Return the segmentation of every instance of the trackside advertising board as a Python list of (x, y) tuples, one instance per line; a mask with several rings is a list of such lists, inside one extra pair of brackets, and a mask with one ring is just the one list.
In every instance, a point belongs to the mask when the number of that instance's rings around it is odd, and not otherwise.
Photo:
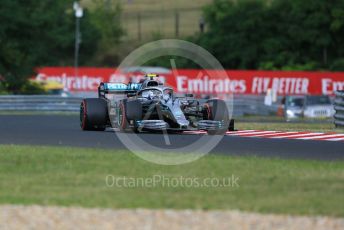
[[(272, 89), (276, 91), (278, 95), (322, 95), (333, 95), (333, 91), (344, 90), (344, 72), (316, 72), (282, 71), (245, 71), (227, 70), (224, 72), (211, 70), (179, 69), (167, 74), (160, 74), (160, 80), (172, 87), (179, 93), (210, 94), (222, 94), (226, 93), (258, 95), (265, 94), (268, 89)], [(137, 82), (143, 77), (143, 73), (122, 73), (114, 68), (89, 68), (87, 67), (79, 68), (76, 75), (74, 67), (45, 67), (37, 69), (37, 74), (34, 78), (38, 80), (52, 80), (60, 82), (71, 92), (87, 92), (96, 91), (100, 82), (106, 82), (127, 83), (131, 80), (133, 82)]]

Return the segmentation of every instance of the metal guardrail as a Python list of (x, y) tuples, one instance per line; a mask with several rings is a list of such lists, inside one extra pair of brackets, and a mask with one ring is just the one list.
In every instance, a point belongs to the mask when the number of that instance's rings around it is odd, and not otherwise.
[(233, 98), (233, 116), (235, 117), (239, 117), (245, 115), (256, 115), (260, 116), (275, 115), (277, 114), (278, 107), (278, 103), (275, 103), (270, 106), (265, 105), (264, 102), (265, 96), (261, 95), (260, 96), (254, 95), (234, 95)]
[(336, 97), (334, 101), (334, 108), (336, 111), (335, 115), (334, 116), (334, 123), (336, 127), (344, 127), (344, 90), (340, 91), (335, 92)]
[(0, 111), (41, 111), (64, 112), (75, 112), (79, 111), (79, 109), (82, 98), (76, 97), (62, 97), (58, 96), (38, 95), (2, 95), (0, 98)]
[[(82, 97), (61, 97), (57, 96), (37, 95), (0, 95), (0, 111), (41, 111), (45, 112), (49, 111), (56, 112), (78, 112), (79, 110)], [(277, 105), (269, 106), (264, 105), (264, 96), (237, 95), (233, 99), (233, 117), (240, 117), (244, 115), (261, 115), (263, 116), (272, 114), (276, 114), (277, 109)]]

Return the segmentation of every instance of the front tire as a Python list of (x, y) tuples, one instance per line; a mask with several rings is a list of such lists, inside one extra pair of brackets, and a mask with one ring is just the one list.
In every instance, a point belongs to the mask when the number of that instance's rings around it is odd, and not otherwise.
[(227, 131), (230, 124), (229, 113), (225, 101), (217, 99), (213, 99), (213, 100), (206, 101), (208, 102), (204, 105), (204, 119), (208, 120), (219, 121), (223, 123), (223, 128), (218, 129), (214, 130), (209, 130), (207, 131), (209, 135), (224, 135)]
[(125, 103), (126, 102), (122, 101), (119, 106), (118, 122), (118, 126), (121, 132), (126, 131), (129, 125), (128, 120), (127, 122), (126, 114)]
[(132, 131), (136, 133), (140, 132), (139, 131), (137, 126), (136, 125), (136, 121), (141, 120), (142, 118), (142, 107), (141, 103), (137, 100), (134, 100), (130, 101), (126, 99), (125, 99), (120, 103), (119, 108), (119, 112), (118, 125), (120, 129), (120, 131)]
[(108, 111), (107, 104), (106, 100), (98, 98), (89, 98), (83, 100), (80, 106), (80, 126), (82, 130), (89, 131), (103, 131), (105, 130), (108, 123)]

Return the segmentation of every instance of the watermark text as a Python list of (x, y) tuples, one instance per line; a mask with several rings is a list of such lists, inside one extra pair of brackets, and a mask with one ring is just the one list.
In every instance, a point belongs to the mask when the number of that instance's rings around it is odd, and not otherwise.
[(154, 175), (150, 177), (131, 177), (123, 176), (107, 175), (105, 179), (105, 183), (107, 187), (128, 188), (152, 188), (157, 187), (180, 188), (205, 188), (228, 187), (235, 188), (240, 187), (239, 182), (239, 177), (234, 175), (227, 177), (217, 178), (219, 177), (208, 177), (204, 178), (196, 177), (183, 177), (185, 176), (172, 177), (161, 175)]

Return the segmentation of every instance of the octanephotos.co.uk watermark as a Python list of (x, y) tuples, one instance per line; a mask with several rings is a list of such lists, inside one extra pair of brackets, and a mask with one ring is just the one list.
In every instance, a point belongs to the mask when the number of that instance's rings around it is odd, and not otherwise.
[(232, 174), (228, 177), (220, 177), (222, 178), (214, 177), (208, 177), (204, 178), (196, 177), (185, 177), (183, 176), (173, 177), (162, 175), (153, 175), (149, 177), (133, 177), (110, 175), (105, 176), (105, 183), (107, 187), (120, 188), (152, 188), (156, 187), (179, 188), (213, 188), (224, 187), (233, 188), (240, 187), (239, 181), (239, 177)]

